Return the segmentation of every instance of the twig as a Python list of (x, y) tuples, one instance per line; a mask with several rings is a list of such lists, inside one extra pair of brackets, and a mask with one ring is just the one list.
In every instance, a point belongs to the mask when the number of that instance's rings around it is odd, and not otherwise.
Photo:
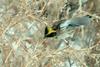
[(79, 10), (82, 10), (82, 0), (79, 0)]
[[(13, 51), (13, 50), (12, 48), (8, 55), (5, 61), (5, 64), (7, 62), (9, 58)], [(21, 40), (22, 39), (19, 39), (16, 44), (17, 45), (21, 46), (19, 45), (21, 44), (19, 44)]]

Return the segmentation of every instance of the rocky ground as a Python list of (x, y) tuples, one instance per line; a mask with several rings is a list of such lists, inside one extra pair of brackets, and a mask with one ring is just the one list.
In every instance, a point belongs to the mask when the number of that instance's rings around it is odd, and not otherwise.
[[(0, 0), (0, 67), (100, 67), (100, 0)], [(61, 45), (62, 44), (58, 45), (59, 42), (60, 41), (54, 38), (43, 38), (44, 36), (44, 30), (46, 25), (51, 26), (56, 22), (54, 21), (58, 21), (62, 19), (69, 19), (73, 17), (87, 15), (87, 14), (92, 16), (94, 19), (91, 24), (90, 26), (91, 30), (89, 30), (89, 33), (83, 33), (84, 34), (83, 39), (86, 35), (86, 41), (89, 38), (88, 47), (80, 49), (72, 47), (67, 47), (65, 43), (62, 45), (64, 46), (63, 49)], [(78, 31), (76, 31), (75, 36), (83, 34)], [(78, 43), (85, 44), (83, 43), (79, 41)], [(84, 30), (87, 31), (87, 29)]]

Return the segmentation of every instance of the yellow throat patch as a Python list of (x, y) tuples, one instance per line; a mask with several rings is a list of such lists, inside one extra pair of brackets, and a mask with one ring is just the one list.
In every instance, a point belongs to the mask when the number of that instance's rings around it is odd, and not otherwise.
[(46, 27), (45, 30), (45, 37), (52, 37), (56, 35), (56, 30), (55, 30), (51, 27)]

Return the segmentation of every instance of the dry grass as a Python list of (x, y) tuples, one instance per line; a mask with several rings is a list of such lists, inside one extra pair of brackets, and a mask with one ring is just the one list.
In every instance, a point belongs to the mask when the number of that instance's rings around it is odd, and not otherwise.
[[(74, 6), (79, 6), (79, 8), (76, 7), (73, 13), (73, 11), (72, 10), (71, 14), (67, 11), (69, 10), (64, 10), (65, 6), (64, 8), (65, 3), (68, 3), (67, 0), (66, 1), (58, 0), (0, 0), (0, 59), (0, 67), (100, 67), (100, 25), (100, 8), (99, 6), (100, 0), (88, 0), (88, 1), (83, 8), (81, 1), (75, 0), (68, 0), (74, 3)], [(85, 15), (87, 14), (91, 15), (95, 19), (92, 24), (95, 31), (95, 37), (95, 39), (93, 36), (93, 41), (88, 48), (85, 48), (77, 50), (77, 49), (69, 47), (70, 48), (66, 47), (63, 49), (57, 49), (56, 47), (58, 46), (59, 40), (53, 39), (54, 38), (47, 39), (43, 39), (45, 25), (51, 25), (56, 21), (66, 18), (69, 18), (77, 16)], [(93, 33), (94, 33), (94, 32), (90, 32)]]

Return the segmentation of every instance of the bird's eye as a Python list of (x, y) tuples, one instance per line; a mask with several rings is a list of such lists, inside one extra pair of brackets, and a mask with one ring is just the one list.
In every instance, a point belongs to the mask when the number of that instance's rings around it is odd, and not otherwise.
[(74, 26), (71, 24), (67, 25), (70, 26)]
[(92, 16), (88, 15), (86, 15), (87, 17), (92, 18)]

